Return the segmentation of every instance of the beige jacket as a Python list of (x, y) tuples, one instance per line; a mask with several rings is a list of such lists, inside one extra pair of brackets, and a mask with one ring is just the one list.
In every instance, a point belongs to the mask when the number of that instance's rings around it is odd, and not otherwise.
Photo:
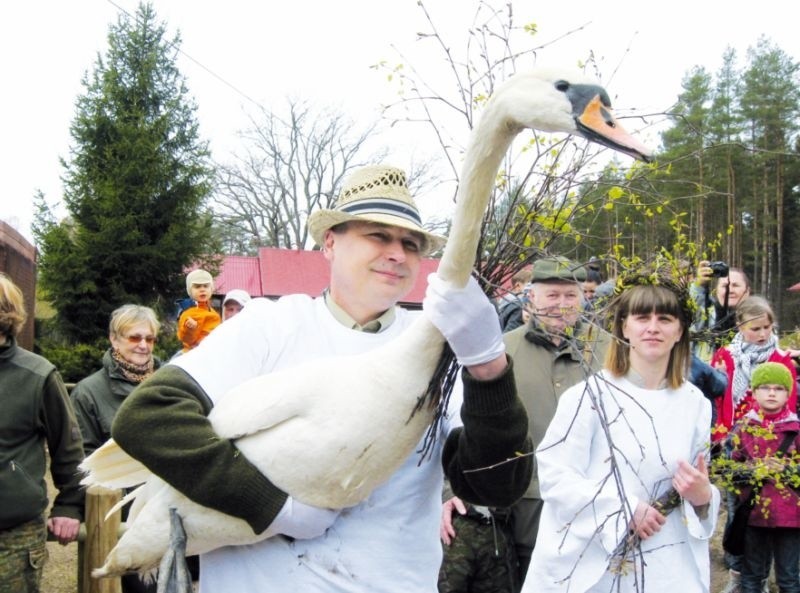
[[(530, 323), (503, 335), (507, 351), (514, 361), (514, 373), (518, 395), (525, 407), (529, 421), (529, 432), (535, 449), (543, 438), (546, 430), (555, 413), (558, 399), (565, 390), (586, 378), (588, 372), (601, 369), (605, 351), (605, 332), (599, 332), (594, 326), (587, 332), (580, 332), (580, 336), (572, 343), (563, 342), (558, 348), (552, 344), (547, 333), (539, 327)], [(533, 478), (523, 498), (541, 498), (535, 464)]]

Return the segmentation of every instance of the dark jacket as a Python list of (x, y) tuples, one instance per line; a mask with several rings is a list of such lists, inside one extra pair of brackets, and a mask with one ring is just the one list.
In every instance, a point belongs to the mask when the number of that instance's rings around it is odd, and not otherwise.
[(0, 399), (3, 403), (0, 418), (0, 529), (8, 529), (35, 518), (43, 513), (48, 503), (46, 483), (44, 478), (47, 463), (45, 445), (50, 455), (50, 470), (54, 484), (58, 490), (50, 515), (81, 519), (83, 512), (84, 492), (79, 483), (78, 465), (83, 459), (81, 436), (66, 389), (55, 367), (45, 359), (18, 347), (14, 338), (0, 348)]
[[(119, 365), (113, 358), (109, 349), (103, 356), (101, 369), (77, 383), (70, 394), (83, 438), (84, 453), (88, 456), (111, 437), (111, 424), (123, 400), (133, 391), (137, 384), (129, 381), (121, 371)], [(155, 369), (160, 368), (161, 362), (154, 358)]]
[[(600, 368), (605, 345), (597, 342), (597, 337), (581, 332), (580, 327), (575, 329), (581, 334), (579, 339), (564, 339), (559, 346), (554, 345), (548, 333), (534, 322), (503, 335), (507, 353), (515, 360), (514, 373), (517, 392), (526, 410), (528, 418), (528, 432), (535, 450), (542, 439), (555, 413), (558, 400), (565, 390), (587, 378), (588, 374)], [(534, 470), (531, 482), (525, 493), (524, 498), (540, 498), (538, 479)]]

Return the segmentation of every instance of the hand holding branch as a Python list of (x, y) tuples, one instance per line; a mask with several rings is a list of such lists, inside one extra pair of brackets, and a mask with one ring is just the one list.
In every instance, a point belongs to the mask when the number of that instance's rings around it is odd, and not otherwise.
[(672, 482), (673, 486), (680, 496), (695, 507), (703, 507), (711, 502), (712, 494), (712, 490), (710, 482), (704, 454), (700, 452), (696, 459), (696, 466), (692, 466), (688, 462), (681, 460), (678, 464), (678, 468), (673, 477)]

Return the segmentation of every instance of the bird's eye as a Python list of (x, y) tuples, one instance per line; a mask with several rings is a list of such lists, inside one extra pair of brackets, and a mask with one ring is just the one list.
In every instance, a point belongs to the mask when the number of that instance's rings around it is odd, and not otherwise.
[(566, 92), (569, 88), (570, 86), (569, 82), (562, 80), (560, 80), (555, 83), (555, 87), (558, 91), (562, 92)]

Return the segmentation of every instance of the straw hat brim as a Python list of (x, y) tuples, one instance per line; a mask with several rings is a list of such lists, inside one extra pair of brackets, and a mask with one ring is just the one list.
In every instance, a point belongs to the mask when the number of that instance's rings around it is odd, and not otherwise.
[(312, 213), (308, 221), (309, 232), (319, 247), (323, 245), (325, 231), (341, 223), (357, 221), (364, 222), (373, 222), (401, 228), (413, 231), (423, 236), (427, 242), (422, 252), (429, 253), (441, 248), (446, 241), (443, 237), (431, 233), (407, 219), (389, 214), (371, 213), (356, 215), (336, 210), (323, 209)]

